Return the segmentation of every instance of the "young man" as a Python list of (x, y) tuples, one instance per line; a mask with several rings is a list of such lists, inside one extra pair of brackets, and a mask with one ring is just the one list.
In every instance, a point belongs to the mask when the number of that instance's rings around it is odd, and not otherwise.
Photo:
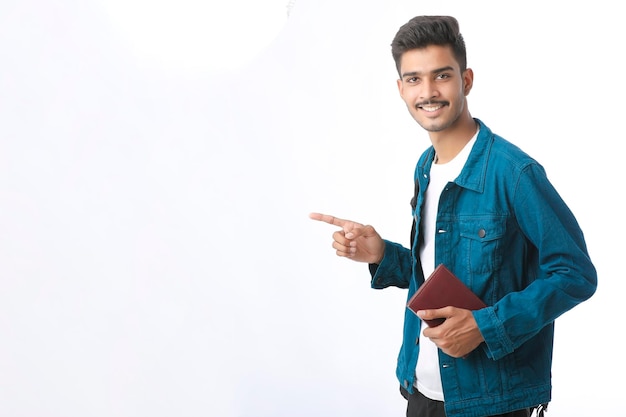
[[(465, 45), (456, 19), (448, 16), (417, 16), (400, 28), (392, 43), (392, 52), (400, 78), (397, 82), (399, 92), (413, 118), (428, 132), (432, 145), (420, 156), (415, 170), (416, 192), (413, 209), (414, 223), (411, 249), (381, 238), (374, 227), (314, 212), (310, 218), (341, 227), (332, 235), (337, 255), (370, 264), (373, 289), (394, 286), (408, 289), (409, 299), (437, 265), (444, 264), (487, 304), (487, 308), (471, 311), (450, 306), (414, 313), (406, 309), (403, 340), (396, 371), (403, 395), (408, 399), (407, 417), (440, 417), (529, 416), (533, 409), (541, 410), (551, 400), (551, 362), (555, 319), (594, 294), (597, 284), (596, 271), (589, 257), (583, 234), (574, 216), (547, 178), (542, 166), (518, 148), (492, 132), (484, 123), (470, 115), (466, 98), (472, 88), (473, 72), (466, 65)], [(438, 327), (427, 327), (423, 319), (446, 318)]]

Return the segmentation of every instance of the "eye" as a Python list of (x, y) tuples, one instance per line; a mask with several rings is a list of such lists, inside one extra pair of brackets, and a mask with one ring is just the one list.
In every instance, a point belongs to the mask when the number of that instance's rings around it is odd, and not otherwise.
[(420, 80), (416, 77), (409, 77), (405, 79), (405, 82), (410, 83), (416, 83)]
[(446, 73), (442, 73), (437, 76), (437, 79), (446, 79), (450, 78), (450, 74)]

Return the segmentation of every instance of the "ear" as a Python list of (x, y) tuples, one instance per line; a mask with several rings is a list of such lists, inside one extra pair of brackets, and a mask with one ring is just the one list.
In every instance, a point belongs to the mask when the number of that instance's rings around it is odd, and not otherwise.
[(473, 70), (470, 68), (468, 68), (464, 71), (463, 76), (463, 84), (464, 94), (465, 96), (469, 95), (473, 85), (473, 81), (474, 77)]
[(401, 79), (398, 79), (397, 82), (398, 90), (400, 94), (400, 95), (403, 99), (403, 84)]

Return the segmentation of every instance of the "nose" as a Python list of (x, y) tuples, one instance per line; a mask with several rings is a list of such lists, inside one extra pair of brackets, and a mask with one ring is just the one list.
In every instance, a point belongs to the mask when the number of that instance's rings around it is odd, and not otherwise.
[(438, 93), (436, 84), (433, 80), (425, 79), (421, 83), (420, 88), (421, 86), (420, 95), (420, 101), (427, 101), (433, 99), (438, 96)]

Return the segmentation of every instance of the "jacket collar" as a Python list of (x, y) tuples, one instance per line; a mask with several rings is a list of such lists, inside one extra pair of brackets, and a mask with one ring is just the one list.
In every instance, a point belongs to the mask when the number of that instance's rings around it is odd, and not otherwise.
[(459, 186), (479, 192), (483, 192), (485, 184), (488, 162), (493, 142), (493, 133), (480, 119), (474, 119), (478, 124), (479, 128), (479, 132), (474, 145), (460, 174), (455, 181)]
[[(456, 184), (467, 189), (482, 193), (484, 189), (488, 162), (493, 142), (493, 133), (481, 120), (474, 118), (479, 127), (479, 131), (475, 143), (461, 172), (455, 181)], [(418, 172), (418, 180), (421, 182), (426, 181), (427, 175), (430, 171), (435, 155), (434, 147), (430, 146), (419, 160), (417, 168)], [(422, 189), (426, 189), (427, 183), (421, 184)]]

